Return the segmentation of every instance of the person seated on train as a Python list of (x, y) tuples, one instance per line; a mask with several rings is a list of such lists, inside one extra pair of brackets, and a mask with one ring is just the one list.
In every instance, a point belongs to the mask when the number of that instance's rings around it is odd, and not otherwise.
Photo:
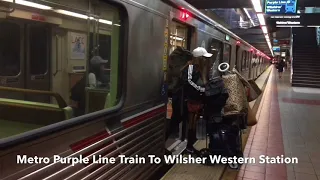
[(172, 98), (172, 115), (171, 117), (169, 130), (167, 133), (167, 137), (171, 135), (173, 133), (179, 133), (179, 124), (182, 120), (183, 118), (187, 118), (182, 111), (186, 111), (186, 105), (183, 100), (182, 93), (182, 89), (183, 85), (181, 81), (181, 71), (187, 67), (189, 62), (191, 62), (192, 58), (192, 53), (189, 51), (179, 46), (169, 55), (168, 64), (169, 69), (168, 74), (168, 97)]
[(188, 141), (186, 151), (192, 154), (199, 154), (199, 151), (196, 150), (193, 145), (197, 141), (196, 132), (196, 122), (202, 112), (204, 99), (205, 85), (208, 82), (207, 77), (207, 63), (209, 62), (208, 58), (211, 58), (213, 54), (207, 52), (205, 48), (199, 47), (194, 49), (192, 53), (193, 55), (193, 59), (192, 64), (189, 65), (188, 68), (183, 71), (184, 88), (184, 92), (186, 96), (187, 100), (188, 114)]
[[(90, 68), (88, 76), (88, 80), (88, 84), (90, 88), (103, 87), (108, 87), (109, 83), (109, 82), (108, 78), (104, 74), (104, 68), (105, 64), (109, 61), (103, 59), (99, 56), (94, 56), (90, 61)], [(78, 81), (71, 89), (71, 95), (70, 97), (71, 101), (71, 105), (69, 105), (73, 108), (75, 117), (80, 116), (85, 114), (86, 100), (85, 88), (87, 87), (86, 82), (87, 76), (85, 75), (84, 75), (81, 80)]]
[(105, 87), (108, 85), (109, 81), (109, 79), (105, 71), (105, 66), (108, 62), (108, 60), (105, 60), (103, 59), (99, 56), (95, 56), (91, 58), (90, 63), (90, 69), (89, 73), (88, 78), (89, 87), (93, 88), (100, 87)]

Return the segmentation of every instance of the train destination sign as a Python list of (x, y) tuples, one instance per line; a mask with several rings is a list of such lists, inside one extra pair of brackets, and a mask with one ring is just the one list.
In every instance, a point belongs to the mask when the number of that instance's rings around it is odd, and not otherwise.
[(265, 3), (265, 13), (268, 14), (295, 14), (297, 9), (297, 0), (266, 0)]

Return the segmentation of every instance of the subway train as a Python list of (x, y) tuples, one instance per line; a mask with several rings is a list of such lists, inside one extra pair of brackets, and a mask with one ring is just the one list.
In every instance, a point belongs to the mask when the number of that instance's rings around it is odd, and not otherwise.
[[(235, 68), (248, 79), (256, 79), (269, 65), (269, 58), (239, 37), (187, 3), (182, 0), (79, 0), (75, 1), (49, 0), (19, 1), (0, 0), (0, 27), (0, 179), (111, 179), (147, 179), (162, 165), (145, 163), (138, 164), (130, 163), (119, 163), (119, 155), (131, 156), (164, 155), (166, 149), (174, 149), (183, 139), (166, 142), (166, 86), (168, 69), (168, 56), (178, 46), (191, 50), (201, 45), (212, 53), (217, 63), (228, 62), (231, 68)], [(116, 157), (116, 163), (96, 163), (92, 157)], [(67, 164), (67, 160), (74, 160), (80, 156), (87, 159), (81, 163)], [(93, 72), (96, 78), (96, 86), (91, 86), (88, 79)], [(94, 57), (98, 57), (99, 63), (94, 65)], [(79, 115), (74, 111), (83, 108)]]

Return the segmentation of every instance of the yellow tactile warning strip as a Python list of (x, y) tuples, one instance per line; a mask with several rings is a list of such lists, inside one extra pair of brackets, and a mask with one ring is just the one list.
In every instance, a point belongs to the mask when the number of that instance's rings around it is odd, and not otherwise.
[[(175, 164), (166, 174), (161, 180), (219, 180), (225, 168), (225, 165), (219, 165), (217, 164), (213, 166), (207, 166), (199, 164)], [(203, 148), (205, 148), (205, 140), (201, 140), (196, 143), (194, 147), (199, 150)]]

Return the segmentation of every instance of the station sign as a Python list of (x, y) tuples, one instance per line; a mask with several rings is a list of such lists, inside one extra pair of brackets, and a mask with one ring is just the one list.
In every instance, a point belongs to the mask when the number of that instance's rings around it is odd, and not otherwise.
[(300, 25), (301, 23), (302, 22), (296, 21), (276, 21), (276, 25)]
[(297, 8), (297, 1), (299, 0), (266, 0), (265, 3), (265, 13), (268, 14), (296, 14)]
[(280, 46), (273, 46), (273, 51), (276, 52), (280, 52)]
[(307, 26), (315, 26), (320, 25), (320, 13), (316, 13), (314, 14), (302, 14), (298, 16), (278, 15), (274, 15), (267, 17), (266, 21), (269, 27), (286, 27)]
[(271, 19), (300, 19), (301, 16), (299, 15), (290, 16), (288, 15), (282, 16), (284, 15), (276, 15), (274, 16), (270, 16)]

